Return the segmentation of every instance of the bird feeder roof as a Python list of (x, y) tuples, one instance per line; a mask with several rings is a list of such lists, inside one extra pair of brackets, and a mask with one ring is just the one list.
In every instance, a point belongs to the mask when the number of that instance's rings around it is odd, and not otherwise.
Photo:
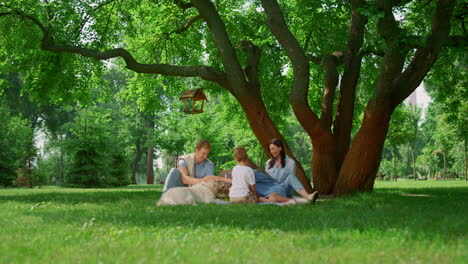
[(195, 101), (202, 100), (207, 100), (206, 96), (203, 91), (203, 89), (199, 88), (200, 89), (192, 90), (188, 90), (184, 91), (179, 99), (180, 100), (187, 98), (191, 98)]

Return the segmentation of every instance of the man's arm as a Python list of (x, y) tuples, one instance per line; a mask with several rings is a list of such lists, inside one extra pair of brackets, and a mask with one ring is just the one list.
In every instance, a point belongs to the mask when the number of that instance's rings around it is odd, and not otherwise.
[(189, 185), (193, 185), (201, 182), (212, 181), (224, 181), (229, 183), (233, 183), (231, 179), (226, 179), (222, 177), (219, 176), (209, 175), (202, 178), (198, 178), (192, 177), (189, 176), (188, 169), (182, 166), (179, 166), (178, 168), (181, 179), (181, 181), (185, 184)]
[(232, 179), (223, 177), (221, 176), (215, 176), (214, 173), (215, 169), (214, 164), (210, 161), (208, 159), (209, 165), (209, 166), (207, 170), (207, 176), (201, 178), (207, 181), (222, 181), (227, 183), (232, 184)]
[(181, 180), (184, 184), (191, 185), (201, 182), (202, 182), (202, 179), (199, 179), (194, 177), (190, 177), (188, 171), (188, 169), (182, 166), (179, 166), (178, 168), (181, 179)]
[(232, 180), (231, 178), (227, 178), (220, 176), (215, 176), (213, 177), (217, 177), (219, 181), (223, 181), (227, 183), (232, 184)]

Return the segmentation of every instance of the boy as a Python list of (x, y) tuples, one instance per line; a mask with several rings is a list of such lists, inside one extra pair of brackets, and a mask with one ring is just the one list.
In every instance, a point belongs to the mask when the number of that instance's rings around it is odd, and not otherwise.
[(233, 168), (232, 173), (232, 185), (229, 192), (230, 201), (233, 203), (255, 203), (257, 199), (255, 189), (255, 182), (254, 171), (249, 167), (245, 164), (248, 158), (247, 153), (245, 148), (241, 147), (237, 147), (234, 151), (234, 157), (238, 165)]

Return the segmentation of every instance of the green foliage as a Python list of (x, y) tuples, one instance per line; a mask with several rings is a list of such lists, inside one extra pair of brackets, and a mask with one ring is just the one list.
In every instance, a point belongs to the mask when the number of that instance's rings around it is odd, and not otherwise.
[(125, 147), (125, 129), (121, 123), (112, 121), (111, 111), (97, 107), (90, 107), (78, 111), (78, 114), (72, 123), (65, 125), (66, 130), (70, 135), (65, 141), (65, 149), (71, 158), (70, 168), (65, 178), (66, 184), (90, 187), (107, 186), (121, 186), (129, 184), (128, 162), (128, 158)]
[[(9, 37), (0, 38), (0, 93), (4, 94), (14, 115), (21, 113), (34, 129), (43, 121), (52, 140), (60, 136), (59, 126), (73, 118), (74, 112), (69, 108), (90, 106), (96, 103), (113, 113), (109, 116), (81, 112), (68, 129), (67, 150), (57, 147), (63, 155), (51, 154), (52, 160), (72, 159), (74, 165), (70, 168), (59, 167), (62, 174), (66, 170), (69, 179), (83, 176), (90, 185), (100, 186), (124, 173), (128, 153), (135, 154), (134, 159), (148, 147), (155, 147), (166, 161), (183, 153), (192, 152), (195, 142), (201, 138), (208, 139), (213, 145), (211, 157), (218, 168), (232, 168), (232, 148), (242, 145), (248, 148), (250, 156), (260, 163), (263, 151), (250, 130), (244, 113), (234, 97), (214, 83), (198, 79), (136, 73), (121, 69), (125, 67), (122, 59), (113, 59), (107, 64), (77, 55), (42, 51), (39, 46), (43, 37), (40, 28), (29, 20), (15, 15), (0, 16), (0, 35)], [(141, 63), (159, 63), (179, 65), (206, 65), (223, 70), (223, 65), (206, 23), (201, 19), (192, 24), (189, 30), (175, 33), (199, 13), (193, 8), (182, 10), (170, 0), (88, 1), (53, 1), (10, 0), (1, 2), (0, 13), (14, 10), (29, 13), (46, 27), (57, 44), (80, 46), (102, 51), (123, 46)], [(431, 153), (442, 148), (449, 165), (460, 167), (460, 155), (454, 155), (460, 146), (453, 138), (466, 142), (468, 118), (466, 62), (466, 51), (462, 49), (458, 51), (444, 50), (429, 76), (428, 87), (434, 100), (444, 105), (442, 119), (427, 121), (430, 128), (418, 134), (416, 114), (400, 108), (395, 111), (383, 155), (384, 159), (408, 159), (407, 149), (411, 148), (418, 157), (418, 167), (432, 172), (442, 161)], [(293, 76), (289, 60), (265, 24), (265, 15), (258, 1), (236, 1), (221, 0), (213, 2), (225, 25), (237, 57), (244, 68), (247, 56), (237, 44), (243, 40), (250, 40), (261, 49), (259, 72), (261, 95), (271, 118), (282, 133), (306, 170), (310, 172), (311, 141), (293, 117), (288, 99)], [(306, 53), (319, 56), (345, 50), (350, 19), (350, 2), (337, 0), (297, 1), (279, 1), (287, 23)], [(419, 44), (430, 32), (430, 25), (435, 5), (434, 1), (405, 1), (394, 10), (399, 24), (402, 28), (400, 39), (402, 43)], [(356, 96), (352, 136), (358, 130), (367, 102), (375, 89), (382, 58), (371, 54), (363, 58)], [(368, 18), (362, 51), (383, 50), (385, 45), (376, 30), (378, 20), (383, 14), (375, 8), (375, 1), (370, 1), (357, 11)], [(178, 97), (184, 89), (204, 88), (209, 97), (204, 114), (192, 116), (183, 115)], [(308, 99), (313, 111), (320, 115), (324, 83), (323, 66), (312, 64)], [(452, 34), (463, 34), (461, 20), (454, 18)], [(463, 15), (463, 3), (458, 1), (455, 8), (455, 17)], [(126, 136), (114, 137), (114, 131), (124, 131)], [(39, 108), (28, 102), (31, 100), (44, 103)], [(399, 174), (409, 174), (407, 163)], [(15, 161), (9, 160), (12, 171), (16, 171)], [(82, 134), (82, 128), (88, 126), (87, 133)], [(420, 36), (419, 41), (408, 36)]]
[(467, 140), (459, 137), (465, 132), (458, 130), (462, 128), (457, 127), (458, 122), (452, 122), (447, 117), (454, 113), (443, 111), (446, 109), (444, 105), (436, 101), (431, 103), (427, 111), (426, 119), (422, 126), (425, 144), (422, 155), (420, 158), (420, 166), (424, 167), (427, 172), (433, 174), (438, 171), (441, 175), (443, 171), (452, 175), (460, 175), (465, 174), (461, 168), (464, 160), (466, 157), (466, 149), (464, 146)]
[[(401, 105), (396, 108), (392, 116), (387, 135), (383, 152), (383, 158), (381, 164), (380, 171), (384, 176), (399, 177), (404, 177), (413, 173), (412, 169), (413, 165), (412, 155), (406, 154), (413, 152), (416, 156), (419, 150), (417, 144), (417, 139), (420, 129), (418, 124), (421, 117), (421, 109), (410, 104), (411, 105)], [(407, 156), (408, 163), (404, 164), (403, 154)]]
[(29, 178), (29, 184), (32, 186), (41, 186), (48, 185), (51, 183), (54, 176), (52, 175), (53, 169), (52, 164), (48, 163), (43, 159), (39, 158), (36, 162), (36, 165), (33, 169)]
[(468, 140), (468, 101), (465, 99), (468, 98), (468, 84), (467, 55), (465, 51), (446, 50), (443, 56), (438, 60), (437, 65), (429, 74), (425, 84), (429, 93), (434, 99), (440, 109), (440, 113), (443, 113), (444, 122), (450, 125), (455, 131), (455, 135), (459, 140), (464, 141)]
[(24, 119), (20, 117), (10, 116), (9, 109), (2, 99), (0, 102), (0, 186), (11, 186), (17, 175), (17, 171), (21, 168), (25, 168), (27, 162), (28, 162), (35, 156), (36, 150), (33, 144), (33, 129), (28, 126), (28, 122)]

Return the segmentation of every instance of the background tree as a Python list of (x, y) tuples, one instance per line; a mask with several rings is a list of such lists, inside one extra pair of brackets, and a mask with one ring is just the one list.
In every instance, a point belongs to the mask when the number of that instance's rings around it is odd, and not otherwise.
[[(421, 82), (431, 68), (444, 46), (463, 46), (463, 28), (451, 27), (452, 22), (462, 24), (459, 19), (453, 19), (453, 9), (457, 15), (464, 5), (456, 1), (440, 0), (427, 3), (400, 1), (313, 1), (284, 1), (281, 6), (275, 1), (261, 1), (261, 6), (255, 1), (217, 1), (215, 5), (209, 0), (175, 1), (127, 1), (123, 2), (108, 0), (87, 4), (64, 1), (8, 1), (0, 5), (0, 29), (13, 37), (0, 43), (4, 54), (36, 54), (37, 66), (30, 69), (27, 88), (37, 97), (46, 95), (60, 100), (64, 98), (87, 99), (90, 94), (80, 82), (98, 82), (103, 65), (86, 57), (102, 60), (122, 57), (128, 69), (141, 73), (152, 73), (169, 76), (198, 77), (212, 82), (211, 87), (215, 90), (221, 87), (230, 93), (240, 104), (252, 130), (266, 152), (270, 138), (283, 138), (276, 124), (277, 118), (287, 112), (284, 103), (272, 98), (285, 98), (287, 80), (280, 75), (290, 66), (293, 73), (289, 101), (299, 122), (311, 139), (313, 150), (311, 166), (314, 185), (321, 193), (347, 194), (356, 191), (371, 191), (379, 167), (383, 145), (392, 112)], [(360, 78), (374, 81), (361, 126), (351, 142), (355, 112), (356, 91)], [(310, 85), (311, 71), (310, 62), (314, 62), (324, 69), (323, 84)], [(309, 91), (317, 87), (323, 87), (322, 107), (311, 107)], [(172, 87), (183, 81), (159, 76), (151, 82), (169, 82)], [(299, 162), (298, 176), (309, 191), (310, 187)], [(26, 34), (24, 29), (33, 24), (39, 30)], [(16, 66), (25, 64), (28, 57), (19, 57)], [(360, 69), (368, 69), (366, 63), (373, 64), (374, 70), (363, 73)], [(54, 85), (44, 86), (45, 75)], [(40, 43), (41, 51), (37, 51), (33, 43)], [(334, 33), (332, 37), (323, 34), (324, 30)], [(60, 85), (65, 81), (69, 89), (64, 90)], [(27, 40), (25, 45), (15, 45), (19, 41)], [(150, 93), (155, 93), (155, 86), (149, 86)], [(287, 154), (294, 157), (287, 146)], [(82, 54), (74, 57), (68, 53)], [(142, 97), (153, 98), (148, 93)]]
[[(0, 98), (0, 145), (1, 149), (0, 154), (0, 185), (5, 186), (11, 186), (16, 183), (18, 185), (29, 186), (28, 179), (31, 175), (32, 171), (31, 163), (36, 154), (36, 150), (34, 146), (33, 135), (33, 130), (29, 125), (27, 120), (18, 116), (13, 116), (10, 114), (10, 110), (3, 98)], [(20, 177), (17, 177), (19, 173)]]
[[(391, 177), (396, 180), (399, 177), (406, 176), (407, 171), (404, 170), (405, 165), (410, 165), (406, 168), (411, 168), (410, 172), (415, 180), (416, 178), (415, 155), (417, 155), (416, 151), (416, 141), (419, 129), (418, 124), (420, 117), (420, 111), (416, 106), (408, 105), (402, 105), (397, 107), (393, 113), (385, 143), (383, 155), (383, 160), (387, 160), (389, 155), (391, 158), (392, 168)], [(402, 162), (402, 152), (410, 152), (406, 155), (409, 162), (406, 164), (397, 164)], [(382, 171), (388, 175), (388, 169), (386, 168)]]
[[(468, 96), (468, 89), (467, 54), (462, 50), (446, 50), (445, 54), (438, 63), (437, 67), (431, 72), (428, 79), (425, 83), (429, 93), (434, 98), (434, 102), (440, 110), (439, 115), (443, 115), (439, 122), (443, 122), (455, 137), (458, 141), (463, 143), (462, 149), (463, 157), (463, 173), (467, 180), (467, 163), (468, 115), (468, 103), (466, 99)], [(451, 138), (441, 136), (439, 143)], [(444, 131), (440, 131), (442, 135), (446, 133)], [(466, 28), (464, 32), (466, 35)], [(443, 130), (442, 126), (440, 129)]]
[(71, 158), (71, 162), (69, 171), (65, 178), (65, 183), (72, 185), (77, 185), (90, 187), (117, 186), (127, 185), (130, 180), (126, 159), (128, 159), (125, 146), (127, 135), (124, 127), (120, 127), (123, 122), (111, 122), (113, 118), (111, 111), (98, 107), (90, 107), (78, 111), (78, 114), (74, 121), (65, 125), (65, 128), (70, 136), (65, 139), (65, 147)]

